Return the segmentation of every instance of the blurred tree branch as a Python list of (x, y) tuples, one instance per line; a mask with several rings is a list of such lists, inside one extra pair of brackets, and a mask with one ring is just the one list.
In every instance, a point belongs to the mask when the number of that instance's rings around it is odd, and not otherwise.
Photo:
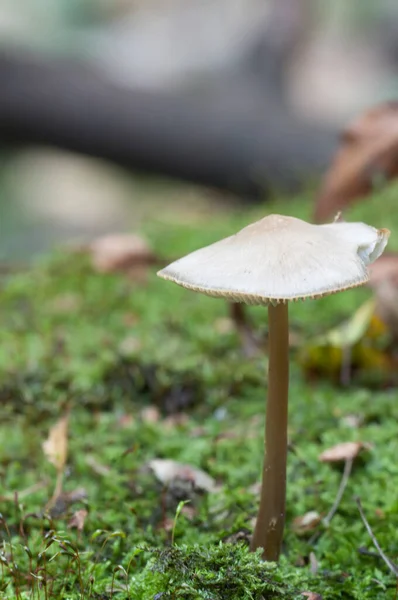
[(247, 107), (244, 94), (241, 104), (234, 101), (231, 87), (223, 94), (202, 99), (186, 93), (152, 93), (118, 87), (89, 65), (65, 59), (56, 59), (3, 50), (0, 54), (0, 143), (5, 144), (30, 144), (52, 146), (109, 160), (137, 171), (162, 175), (250, 196), (262, 195), (266, 189), (277, 187), (292, 189), (326, 166), (334, 150), (335, 133), (315, 125), (303, 122), (287, 113), (285, 108), (274, 100), (264, 100), (263, 107)]

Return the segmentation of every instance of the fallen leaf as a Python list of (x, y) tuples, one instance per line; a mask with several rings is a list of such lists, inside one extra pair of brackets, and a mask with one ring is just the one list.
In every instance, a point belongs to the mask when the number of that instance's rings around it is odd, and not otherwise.
[(355, 376), (363, 381), (378, 381), (387, 374), (391, 372), (391, 358), (389, 354), (387, 328), (376, 314), (377, 306), (377, 298), (372, 298), (363, 304), (359, 308), (349, 320), (330, 330), (309, 340), (299, 351), (299, 362), (309, 375), (324, 376), (330, 377), (344, 385), (348, 385)]
[(89, 247), (93, 268), (100, 273), (121, 272), (130, 274), (134, 274), (134, 270), (141, 267), (146, 267), (155, 261), (155, 256), (148, 244), (143, 238), (134, 234), (118, 233), (104, 236), (92, 242)]
[(88, 514), (87, 510), (83, 509), (80, 509), (74, 513), (68, 523), (68, 528), (73, 529), (71, 528), (75, 528), (80, 532), (84, 531), (83, 530), (85, 521)]
[(303, 535), (309, 532), (314, 530), (321, 521), (321, 517), (318, 512), (314, 511), (310, 511), (305, 514), (301, 516), (295, 518), (292, 523), (292, 528), (294, 532), (298, 535)]
[(312, 342), (315, 345), (324, 346), (329, 345), (338, 348), (343, 348), (348, 346), (352, 346), (361, 340), (365, 334), (375, 310), (376, 303), (375, 299), (371, 298), (360, 306), (351, 318), (335, 328), (313, 339)]
[(306, 591), (308, 592), (303, 592), (301, 595), (305, 597), (309, 600), (322, 600), (322, 596), (321, 595), (314, 592), (312, 592)]
[(168, 485), (177, 479), (193, 482), (191, 483), (196, 489), (211, 492), (215, 491), (217, 488), (215, 480), (213, 478), (203, 471), (190, 465), (180, 463), (176, 461), (168, 459), (153, 459), (148, 464), (158, 480), (165, 485)]
[(366, 449), (370, 449), (371, 446), (367, 443), (361, 442), (344, 442), (336, 445), (322, 452), (318, 459), (322, 462), (339, 462), (343, 461), (352, 460), (356, 458), (362, 450)]
[(398, 253), (385, 253), (369, 266), (370, 280), (370, 286), (375, 288), (383, 282), (387, 280), (392, 282), (396, 286), (398, 286)]
[(69, 410), (64, 416), (60, 418), (50, 430), (48, 437), (42, 444), (43, 451), (48, 461), (54, 465), (58, 471), (63, 470), (66, 462), (68, 449), (68, 434)]
[(396, 177), (398, 173), (398, 102), (388, 102), (377, 106), (365, 112), (350, 124), (342, 134), (340, 147), (331, 166), (326, 174), (317, 199), (314, 214), (315, 222), (323, 222), (355, 200), (368, 194), (374, 189), (376, 183)]

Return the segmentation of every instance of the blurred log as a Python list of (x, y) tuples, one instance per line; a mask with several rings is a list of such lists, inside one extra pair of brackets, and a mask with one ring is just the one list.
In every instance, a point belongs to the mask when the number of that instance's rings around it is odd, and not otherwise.
[(333, 153), (335, 139), (334, 132), (297, 120), (273, 103), (269, 104), (264, 100), (264, 109), (252, 111), (229, 100), (228, 96), (204, 100), (185, 94), (151, 93), (119, 87), (109, 82), (103, 74), (87, 65), (63, 59), (50, 59), (3, 51), (0, 55), (0, 142), (4, 144), (18, 143), (52, 146), (109, 160), (137, 171), (158, 174), (250, 196), (263, 195), (266, 189), (275, 188), (293, 189), (326, 166)]

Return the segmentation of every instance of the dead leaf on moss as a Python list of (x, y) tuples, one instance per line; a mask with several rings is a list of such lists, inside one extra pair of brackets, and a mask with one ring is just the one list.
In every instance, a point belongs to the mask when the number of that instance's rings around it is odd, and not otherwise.
[(68, 528), (72, 529), (74, 528), (78, 530), (80, 532), (82, 532), (84, 527), (85, 521), (88, 514), (87, 510), (83, 509), (80, 509), (75, 512), (72, 516), (68, 523)]
[(386, 280), (391, 281), (394, 285), (398, 287), (398, 253), (385, 253), (369, 266), (370, 278), (370, 287), (375, 288)]
[(48, 437), (42, 444), (43, 451), (48, 461), (55, 466), (57, 473), (57, 479), (53, 496), (50, 501), (50, 505), (54, 502), (57, 497), (61, 494), (62, 488), (63, 473), (67, 458), (68, 448), (68, 429), (70, 412), (68, 408), (63, 417), (60, 418), (50, 430)]
[(55, 466), (57, 470), (62, 470), (64, 467), (66, 462), (68, 449), (68, 434), (69, 410), (64, 416), (60, 418), (50, 430), (48, 437), (42, 444), (43, 451), (49, 462)]
[(338, 348), (343, 348), (348, 346), (352, 346), (361, 340), (365, 334), (375, 310), (375, 300), (372, 298), (360, 306), (351, 318), (337, 327), (313, 339), (313, 343), (321, 346), (329, 345)]
[(298, 535), (303, 535), (316, 529), (318, 525), (321, 521), (321, 517), (318, 512), (314, 511), (310, 511), (305, 514), (301, 516), (295, 518), (292, 523), (292, 528), (294, 532)]
[(303, 592), (301, 595), (305, 597), (309, 600), (322, 600), (322, 596), (321, 595), (314, 592), (312, 592), (306, 591), (308, 592)]
[(376, 184), (398, 176), (398, 102), (388, 102), (377, 106), (367, 111), (361, 115), (348, 126), (341, 136), (341, 143), (334, 160), (325, 177), (319, 194), (316, 201), (314, 216), (316, 222), (322, 222), (330, 218), (355, 200), (368, 194), (373, 190)]
[(340, 462), (349, 460), (353, 460), (364, 450), (368, 450), (371, 448), (370, 444), (363, 442), (343, 442), (336, 445), (323, 451), (319, 457), (319, 461), (327, 463), (334, 462)]
[(122, 272), (134, 277), (138, 275), (140, 279), (147, 267), (156, 261), (156, 257), (146, 241), (138, 235), (125, 233), (118, 233), (116, 234), (110, 234), (99, 238), (91, 243), (89, 247), (93, 268), (100, 273)]
[(168, 485), (177, 479), (191, 482), (193, 487), (199, 490), (210, 492), (214, 492), (217, 488), (215, 480), (201, 469), (169, 459), (153, 459), (148, 464), (150, 468), (154, 473), (157, 479), (164, 485)]

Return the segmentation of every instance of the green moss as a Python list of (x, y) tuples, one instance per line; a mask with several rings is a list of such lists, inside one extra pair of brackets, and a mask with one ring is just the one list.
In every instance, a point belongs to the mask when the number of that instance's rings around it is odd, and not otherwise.
[[(0, 302), (0, 565), (4, 598), (129, 598), (136, 599), (185, 598), (222, 599), (303, 598), (301, 591), (320, 592), (324, 600), (394, 598), (396, 583), (374, 550), (359, 516), (353, 496), (361, 496), (364, 509), (382, 548), (394, 560), (398, 553), (398, 508), (394, 482), (398, 479), (396, 390), (339, 389), (325, 382), (307, 383), (292, 356), (287, 522), (283, 558), (279, 566), (265, 564), (243, 544), (221, 543), (239, 531), (244, 539), (258, 508), (258, 495), (250, 489), (259, 479), (262, 461), (266, 358), (260, 355), (248, 360), (243, 357), (236, 333), (219, 324), (229, 314), (225, 303), (186, 291), (156, 278), (155, 268), (149, 272), (147, 285), (138, 285), (119, 275), (95, 275), (85, 258), (59, 253), (2, 282)], [(224, 236), (271, 209), (267, 206), (209, 221), (205, 228), (152, 222), (146, 228), (153, 245), (163, 257), (175, 257)], [(350, 440), (370, 442), (373, 448), (356, 464), (337, 514), (327, 528), (320, 525), (317, 539), (295, 533), (293, 519), (314, 510), (324, 516), (334, 503), (343, 470), (318, 462), (320, 452), (333, 444)], [(71, 407), (69, 451), (64, 486), (67, 493), (83, 487), (84, 491), (73, 504), (66, 501), (49, 515), (44, 511), (55, 485), (55, 469), (44, 459), (41, 444), (67, 404)], [(347, 318), (370, 292), (357, 290), (316, 301), (292, 305), (292, 324), (305, 338)], [(168, 458), (202, 468), (219, 483), (218, 491), (206, 494), (191, 488), (161, 485), (146, 466), (152, 458)], [(352, 215), (398, 232), (398, 213), (395, 209), (396, 188), (392, 186), (366, 204), (352, 208)], [(309, 217), (310, 203), (277, 201), (271, 211)], [(266, 311), (260, 308), (248, 310), (258, 332), (266, 333)], [(70, 528), (70, 519), (78, 509), (88, 510), (82, 532)], [(162, 417), (153, 423), (144, 419), (142, 408), (156, 404)], [(167, 417), (181, 410), (187, 418), (175, 424)], [(188, 500), (191, 512), (176, 514), (181, 501)], [(317, 562), (317, 574), (311, 575), (309, 561), (311, 551)], [(346, 416), (360, 416), (358, 427), (349, 427)], [(391, 236), (391, 248), (397, 247), (398, 236)]]

